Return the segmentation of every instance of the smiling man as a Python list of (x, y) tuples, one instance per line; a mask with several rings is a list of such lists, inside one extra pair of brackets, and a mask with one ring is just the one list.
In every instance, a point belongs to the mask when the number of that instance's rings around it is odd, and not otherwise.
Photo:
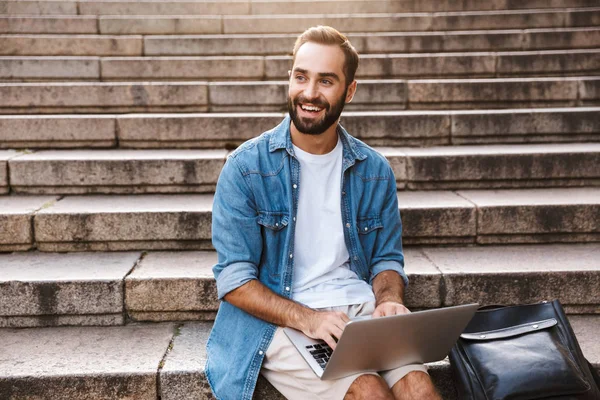
[(320, 26), (305, 31), (296, 41), (288, 91), (288, 116), (277, 127), (242, 145), (229, 156), (218, 181), (213, 208), (212, 236), (219, 262), (213, 267), (221, 305), (207, 346), (208, 358), (205, 374), (217, 399), (251, 399), (260, 372), (288, 399), (440, 399), (423, 365), (408, 365), (395, 370), (354, 375), (336, 380), (319, 380), (283, 332), (282, 327), (292, 327), (315, 339), (322, 339), (333, 348), (350, 318), (368, 315), (379, 317), (410, 312), (403, 304), (403, 293), (408, 281), (405, 275), (395, 177), (386, 159), (367, 145), (349, 135), (338, 122), (345, 104), (351, 102), (357, 89), (354, 77), (358, 64), (358, 54), (346, 37), (333, 28)]

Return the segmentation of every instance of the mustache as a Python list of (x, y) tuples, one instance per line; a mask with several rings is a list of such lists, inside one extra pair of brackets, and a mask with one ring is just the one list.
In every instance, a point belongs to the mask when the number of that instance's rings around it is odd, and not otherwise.
[(330, 105), (327, 101), (316, 98), (317, 99), (310, 99), (310, 100), (305, 97), (301, 95), (298, 95), (298, 96), (294, 98), (294, 105), (298, 105), (300, 103), (309, 103), (315, 106), (329, 110), (330, 106)]

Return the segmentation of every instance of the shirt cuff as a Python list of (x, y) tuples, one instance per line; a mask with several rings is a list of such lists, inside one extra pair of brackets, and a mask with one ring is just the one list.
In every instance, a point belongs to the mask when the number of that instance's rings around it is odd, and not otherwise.
[(372, 282), (376, 275), (382, 272), (387, 270), (391, 270), (395, 271), (400, 275), (404, 282), (405, 290), (408, 286), (409, 280), (407, 276), (401, 263), (394, 261), (389, 260), (385, 260), (379, 262), (373, 266), (372, 266), (371, 270), (371, 274), (369, 283), (372, 285)]
[(246, 262), (239, 262), (228, 265), (221, 271), (216, 280), (217, 288), (217, 292), (219, 300), (222, 300), (225, 295), (243, 285), (249, 281), (257, 278), (257, 268), (254, 264)]

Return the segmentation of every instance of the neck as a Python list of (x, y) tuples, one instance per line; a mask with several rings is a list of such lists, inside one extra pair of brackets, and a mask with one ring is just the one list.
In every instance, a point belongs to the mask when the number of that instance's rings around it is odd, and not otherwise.
[(292, 143), (304, 151), (313, 154), (320, 155), (329, 153), (336, 147), (338, 139), (337, 130), (338, 121), (320, 135), (315, 135), (305, 134), (299, 131), (292, 121), (290, 127)]

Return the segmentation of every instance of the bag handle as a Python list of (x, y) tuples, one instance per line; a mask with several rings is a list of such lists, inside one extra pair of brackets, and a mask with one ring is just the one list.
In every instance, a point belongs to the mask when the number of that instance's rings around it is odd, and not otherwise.
[[(496, 304), (492, 304), (488, 305), (479, 307), (477, 311), (486, 311), (504, 308), (511, 307), (511, 306)], [(547, 301), (542, 301), (538, 303), (532, 303), (535, 304), (544, 304), (549, 302)]]
[(460, 335), (460, 338), (473, 341), (482, 341), (504, 339), (520, 335), (527, 333), (545, 329), (555, 326), (558, 323), (556, 319), (552, 318), (551, 319), (543, 320), (505, 328), (495, 330), (487, 331), (464, 333)]

